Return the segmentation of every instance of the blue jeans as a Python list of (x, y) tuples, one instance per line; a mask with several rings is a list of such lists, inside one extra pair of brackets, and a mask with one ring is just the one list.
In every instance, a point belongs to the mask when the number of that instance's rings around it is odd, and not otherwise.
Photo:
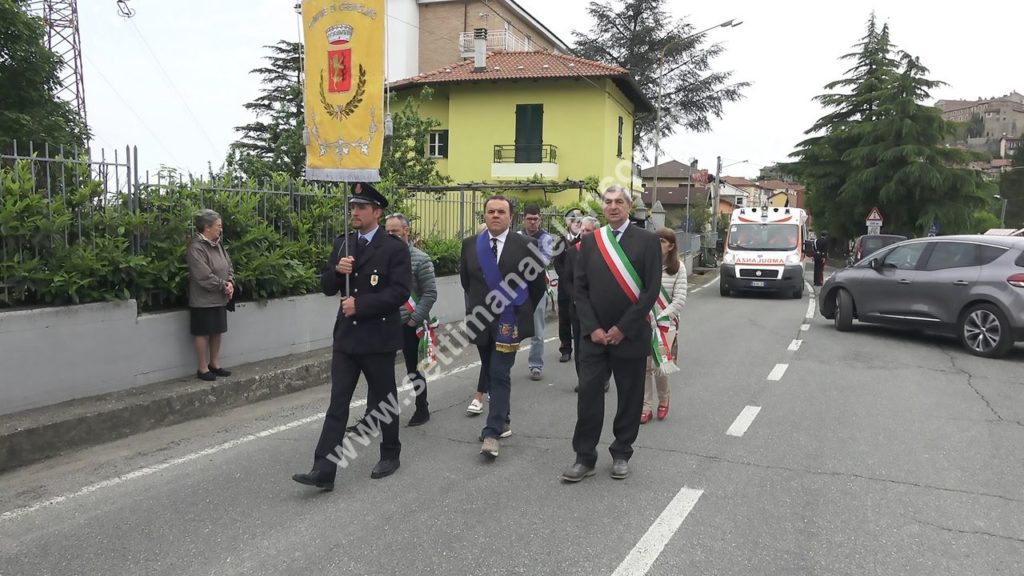
[(546, 307), (548, 300), (548, 295), (545, 293), (538, 302), (534, 315), (534, 335), (531, 339), (531, 346), (529, 354), (529, 366), (530, 370), (537, 369), (542, 370), (544, 365), (543, 355), (544, 351), (545, 328), (546, 322)]
[(509, 422), (510, 408), (511, 377), (510, 372), (515, 361), (516, 353), (508, 353), (495, 350), (494, 341), (491, 337), (486, 345), (478, 345), (481, 361), (481, 381), (487, 381), (477, 388), (482, 392), (490, 393), (489, 410), (486, 423), (481, 435), (485, 438), (489, 437), (498, 438), (505, 424)]

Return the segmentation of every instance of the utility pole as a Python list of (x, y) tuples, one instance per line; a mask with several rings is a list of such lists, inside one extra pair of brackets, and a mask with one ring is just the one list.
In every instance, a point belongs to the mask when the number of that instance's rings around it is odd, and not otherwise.
[(720, 207), (719, 195), (720, 189), (720, 179), (722, 167), (722, 159), (720, 155), (716, 159), (717, 163), (715, 177), (713, 184), (712, 219), (712, 229), (711, 234), (712, 244), (712, 248), (717, 247), (718, 231), (717, 232)]

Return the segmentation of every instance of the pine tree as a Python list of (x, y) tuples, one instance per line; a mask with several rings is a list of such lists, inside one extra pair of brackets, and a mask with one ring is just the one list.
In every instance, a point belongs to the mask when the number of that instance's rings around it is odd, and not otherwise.
[(809, 190), (808, 202), (818, 229), (828, 228), (836, 239), (851, 238), (863, 232), (863, 219), (871, 208), (877, 206), (885, 217), (885, 229), (889, 232), (923, 236), (935, 221), (944, 234), (972, 230), (972, 213), (986, 205), (985, 194), (992, 195), (978, 173), (965, 168), (970, 157), (962, 151), (945, 147), (944, 143), (956, 128), (942, 118), (940, 110), (921, 104), (941, 82), (927, 79), (927, 71), (918, 59), (893, 48), (887, 25), (878, 30), (873, 14), (857, 51), (841, 58), (856, 60), (846, 77), (825, 86), (830, 92), (815, 99), (831, 110), (810, 128), (807, 134), (820, 134), (798, 144), (797, 161), (789, 165)]
[[(646, 97), (656, 106), (661, 90), (661, 138), (674, 134), (678, 126), (697, 132), (709, 132), (711, 118), (722, 118), (724, 103), (737, 101), (742, 98), (742, 90), (750, 86), (748, 82), (729, 83), (733, 73), (712, 71), (712, 60), (725, 51), (721, 44), (708, 44), (705, 35), (683, 40), (696, 31), (695, 26), (683, 20), (674, 23), (665, 9), (665, 0), (616, 0), (615, 4), (591, 2), (587, 10), (593, 21), (589, 32), (574, 31), (576, 53), (581, 57), (619, 66), (629, 71)], [(656, 113), (637, 114), (635, 125), (635, 145), (649, 149), (653, 147)]]
[(266, 47), (271, 53), (265, 57), (267, 65), (250, 71), (262, 78), (261, 96), (243, 106), (255, 114), (257, 120), (234, 129), (242, 135), (231, 147), (227, 162), (228, 170), (258, 180), (269, 179), (273, 173), (283, 173), (295, 178), (304, 177), (306, 153), (302, 140), (304, 109), (301, 82), (301, 55), (302, 47), (300, 43), (281, 40), (276, 45)]

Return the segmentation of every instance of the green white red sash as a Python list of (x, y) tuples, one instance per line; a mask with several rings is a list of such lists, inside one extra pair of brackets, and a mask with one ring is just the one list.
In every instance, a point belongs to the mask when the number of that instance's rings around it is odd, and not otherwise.
[[(419, 339), (418, 348), (418, 362), (417, 367), (422, 371), (429, 370), (437, 361), (436, 346), (437, 348), (436, 331), (439, 325), (439, 320), (435, 317), (431, 317), (427, 320), (425, 320), (417, 327), (416, 335)], [(410, 315), (414, 313), (417, 305), (418, 295), (414, 294), (410, 294), (410, 296), (404, 304), (405, 309), (409, 312)]]
[[(603, 226), (595, 235), (596, 244), (602, 256), (616, 280), (629, 299), (634, 303), (638, 302), (643, 282), (621, 248), (610, 226)], [(647, 319), (652, 326), (651, 355), (657, 370), (661, 374), (667, 374), (678, 371), (669, 347), (667, 333), (671, 324), (664, 312), (672, 300), (662, 286), (652, 311), (647, 313)]]

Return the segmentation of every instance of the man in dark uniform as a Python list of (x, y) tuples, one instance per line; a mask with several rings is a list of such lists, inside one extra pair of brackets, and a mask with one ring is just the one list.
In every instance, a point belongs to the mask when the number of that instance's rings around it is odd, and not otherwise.
[(647, 359), (652, 345), (652, 327), (648, 317), (660, 292), (662, 272), (660, 241), (656, 235), (630, 223), (627, 218), (632, 207), (631, 197), (621, 186), (613, 185), (604, 192), (603, 212), (609, 225), (581, 240), (578, 261), (574, 263), (574, 295), (583, 336), (578, 353), (580, 370), (576, 425), (572, 443), (577, 460), (561, 475), (564, 482), (578, 482), (593, 474), (604, 416), (604, 385), (613, 374), (617, 392), (617, 409), (613, 426), (614, 440), (609, 449), (613, 459), (611, 478), (622, 479), (629, 475), (628, 461), (633, 453), (632, 445), (638, 434), (642, 412)]
[(828, 248), (828, 232), (823, 229), (813, 245), (815, 249), (813, 254), (814, 272), (814, 286), (823, 286), (823, 281), (824, 269), (827, 258)]
[[(331, 374), (332, 385), (330, 402), (310, 472), (292, 476), (296, 482), (328, 490), (333, 489), (338, 464), (348, 465), (339, 447), (344, 438), (350, 403), (360, 374), (366, 377), (368, 388), (368, 406), (374, 407), (375, 417), (368, 419), (368, 434), (382, 433), (379, 459), (370, 476), (375, 479), (389, 476), (398, 469), (400, 452), (397, 388), (395, 374), (395, 355), (404, 343), (399, 309), (410, 295), (412, 274), (409, 249), (402, 240), (386, 233), (378, 224), (388, 200), (368, 183), (356, 183), (349, 201), (352, 225), (355, 229), (347, 238), (337, 237), (328, 265), (322, 273), (322, 288), (325, 295), (332, 296), (345, 289), (347, 276), (351, 293), (342, 296), (335, 324)], [(349, 255), (345, 256), (347, 242)]]
[(581, 220), (584, 214), (578, 209), (572, 209), (565, 214), (565, 219), (568, 232), (559, 238), (554, 248), (553, 266), (558, 277), (557, 294), (557, 300), (560, 346), (560, 362), (567, 362), (571, 359), (574, 343), (578, 336), (573, 330), (574, 326), (571, 295), (568, 286), (572, 283), (566, 272), (566, 266), (569, 250), (574, 250), (580, 238)]

